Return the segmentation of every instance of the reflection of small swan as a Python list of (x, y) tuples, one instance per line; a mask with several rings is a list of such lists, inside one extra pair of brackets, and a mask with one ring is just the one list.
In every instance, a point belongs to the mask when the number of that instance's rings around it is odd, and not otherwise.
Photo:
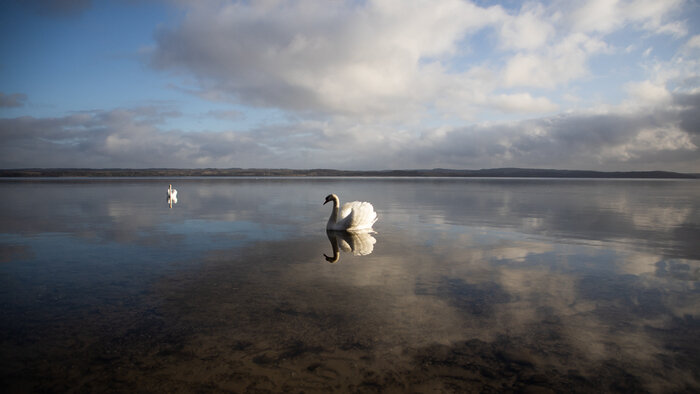
[(352, 232), (328, 230), (326, 232), (333, 249), (333, 256), (331, 257), (324, 254), (324, 256), (328, 262), (333, 263), (337, 262), (340, 257), (339, 249), (341, 249), (347, 253), (351, 253), (356, 256), (362, 256), (371, 254), (373, 250), (376, 239), (371, 235), (369, 231), (358, 231)]
[(172, 209), (172, 205), (177, 203), (177, 190), (172, 188), (172, 187), (171, 183), (167, 191), (167, 200), (170, 207)]
[(328, 202), (333, 201), (333, 208), (326, 227), (327, 230), (341, 230), (354, 231), (371, 230), (373, 225), (377, 220), (377, 215), (371, 203), (355, 201), (346, 203), (339, 209), (339, 200), (338, 196), (334, 194), (330, 194), (325, 199), (324, 205)]
[(176, 196), (168, 196), (167, 201), (171, 208), (173, 204), (177, 204), (178, 201)]

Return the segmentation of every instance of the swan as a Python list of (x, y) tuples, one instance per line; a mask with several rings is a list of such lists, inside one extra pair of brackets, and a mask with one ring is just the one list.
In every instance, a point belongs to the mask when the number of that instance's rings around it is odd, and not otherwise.
[(172, 204), (176, 204), (177, 202), (177, 190), (173, 189), (171, 183), (167, 191), (167, 197), (170, 208), (172, 208)]
[(333, 194), (329, 194), (325, 199), (324, 205), (332, 200), (333, 208), (326, 227), (327, 230), (335, 230), (356, 231), (371, 230), (373, 224), (378, 220), (377, 215), (371, 203), (355, 201), (346, 203), (339, 208), (340, 203), (337, 195)]
[(364, 256), (372, 253), (376, 239), (371, 235), (369, 231), (352, 232), (344, 231), (327, 230), (326, 232), (333, 250), (333, 255), (331, 256), (324, 254), (325, 259), (331, 263), (337, 262), (340, 258), (340, 249), (347, 253), (351, 253), (356, 256)]
[(170, 198), (176, 199), (177, 197), (177, 190), (172, 188), (172, 184), (170, 184), (168, 189), (167, 192), (167, 196)]

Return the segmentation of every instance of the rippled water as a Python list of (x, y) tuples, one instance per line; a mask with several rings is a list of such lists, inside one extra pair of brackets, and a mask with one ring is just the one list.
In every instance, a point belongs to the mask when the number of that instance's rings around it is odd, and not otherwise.
[[(552, 390), (557, 391), (699, 391), (700, 382), (700, 182), (672, 180), (458, 179), (120, 179), (0, 180), (0, 290), (1, 379), (10, 391), (111, 391), (360, 392)], [(330, 207), (321, 203), (331, 191), (344, 200), (370, 200), (379, 214), (374, 234), (355, 236), (324, 231)], [(165, 198), (169, 182), (178, 190), (178, 202), (170, 206)]]

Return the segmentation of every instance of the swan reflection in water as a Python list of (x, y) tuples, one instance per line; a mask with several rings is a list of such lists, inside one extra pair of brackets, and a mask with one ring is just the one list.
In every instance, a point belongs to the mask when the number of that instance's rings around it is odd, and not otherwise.
[(167, 199), (168, 205), (169, 203), (170, 208), (172, 208), (173, 204), (177, 204), (178, 201), (176, 196), (168, 196)]
[(327, 230), (326, 233), (333, 249), (333, 255), (331, 256), (324, 254), (325, 259), (331, 263), (337, 262), (340, 258), (340, 249), (347, 253), (351, 253), (356, 256), (362, 256), (371, 254), (373, 250), (376, 239), (371, 235), (371, 231), (365, 231), (353, 232), (333, 230)]

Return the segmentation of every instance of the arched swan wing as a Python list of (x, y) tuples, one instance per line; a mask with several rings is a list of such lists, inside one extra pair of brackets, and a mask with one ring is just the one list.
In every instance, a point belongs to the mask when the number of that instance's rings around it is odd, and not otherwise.
[(337, 222), (339, 228), (350, 230), (370, 229), (377, 219), (377, 215), (371, 203), (367, 202), (352, 201), (344, 204), (339, 211), (339, 218)]

